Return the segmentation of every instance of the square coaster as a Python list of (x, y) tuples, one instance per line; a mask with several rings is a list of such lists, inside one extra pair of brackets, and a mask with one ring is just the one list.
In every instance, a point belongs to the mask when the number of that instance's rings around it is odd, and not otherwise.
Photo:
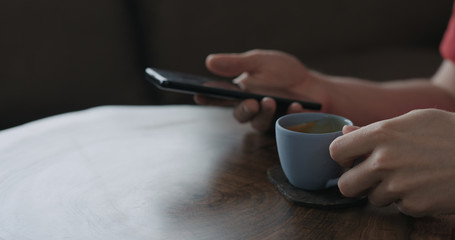
[(269, 168), (267, 172), (269, 180), (273, 183), (280, 193), (288, 200), (296, 204), (305, 206), (309, 207), (325, 209), (338, 209), (351, 207), (360, 205), (366, 203), (367, 197), (349, 198), (342, 195), (337, 187), (330, 188), (325, 190), (313, 191), (304, 190), (293, 186), (288, 180), (285, 175), (280, 165)]

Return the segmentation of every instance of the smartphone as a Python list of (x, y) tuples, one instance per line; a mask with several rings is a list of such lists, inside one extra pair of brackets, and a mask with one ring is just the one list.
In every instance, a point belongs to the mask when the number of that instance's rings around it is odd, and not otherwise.
[(160, 89), (164, 90), (194, 94), (203, 94), (212, 97), (228, 99), (255, 99), (259, 101), (265, 97), (270, 97), (274, 99), (278, 105), (283, 105), (287, 106), (294, 102), (300, 103), (303, 108), (314, 110), (320, 110), (322, 106), (318, 103), (298, 100), (250, 93), (239, 90), (235, 90), (213, 87), (204, 85), (204, 83), (212, 81), (220, 81), (209, 78), (196, 75), (160, 69), (154, 68), (146, 68), (145, 72), (147, 80)]

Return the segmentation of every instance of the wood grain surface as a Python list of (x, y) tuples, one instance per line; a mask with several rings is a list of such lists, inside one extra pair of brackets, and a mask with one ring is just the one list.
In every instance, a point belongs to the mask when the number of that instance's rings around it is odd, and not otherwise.
[(414, 219), (399, 213), (394, 207), (376, 208), (368, 204), (362, 206), (338, 210), (315, 209), (294, 205), (285, 199), (267, 179), (267, 169), (279, 163), (273, 136), (255, 132), (247, 125), (240, 125), (232, 119), (231, 109), (193, 106), (162, 106), (140, 107), (109, 106), (56, 116), (0, 132), (0, 240), (57, 239), (233, 239), (453, 239), (455, 220), (451, 216)]

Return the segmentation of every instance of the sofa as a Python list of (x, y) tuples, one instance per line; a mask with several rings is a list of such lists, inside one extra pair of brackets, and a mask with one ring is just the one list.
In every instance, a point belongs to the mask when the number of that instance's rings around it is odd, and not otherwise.
[(204, 65), (204, 59), (209, 53), (224, 52), (241, 52), (256, 48), (282, 50), (295, 55), (310, 68), (332, 74), (357, 76), (375, 81), (384, 81), (401, 78), (430, 77), (436, 70), (441, 61), (438, 46), (451, 13), (453, 0), (404, 0), (400, 1), (384, 0), (360, 1), (325, 0), (321, 1), (293, 0), (282, 1), (222, 0), (215, 1), (201, 0), (192, 1), (174, 0), (86, 0), (70, 1), (48, 0), (17, 0), (3, 2), (0, 11), (0, 130), (52, 115), (103, 105), (138, 105), (193, 104), (191, 95), (163, 92), (150, 85), (144, 78), (144, 68), (150, 66), (210, 76)]

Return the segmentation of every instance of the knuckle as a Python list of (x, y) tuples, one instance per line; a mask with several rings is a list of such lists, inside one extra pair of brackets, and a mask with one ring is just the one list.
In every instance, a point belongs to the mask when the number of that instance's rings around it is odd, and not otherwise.
[(418, 109), (412, 110), (408, 113), (409, 115), (426, 116), (435, 116), (433, 115), (438, 114), (442, 111), (432, 108), (428, 109)]
[(389, 162), (390, 158), (388, 152), (387, 154), (387, 150), (379, 150), (375, 152), (374, 153), (371, 158), (372, 158), (371, 163), (371, 171), (374, 172), (380, 172), (385, 171), (389, 169)]
[(445, 116), (446, 112), (438, 109), (431, 108), (429, 109), (421, 109), (413, 110), (405, 114), (404, 116), (411, 119), (425, 119), (429, 120), (441, 117), (442, 118)]
[(375, 140), (379, 142), (381, 142), (389, 139), (394, 136), (393, 135), (391, 130), (393, 127), (393, 123), (390, 121), (386, 121), (377, 122), (372, 128), (370, 135)]
[(417, 217), (425, 216), (427, 213), (427, 208), (422, 204), (415, 201), (404, 199), (405, 200), (401, 200), (397, 205), (398, 209), (403, 213), (410, 216)]
[(400, 183), (392, 182), (390, 182), (386, 184), (385, 189), (386, 194), (395, 196), (399, 196), (403, 194), (405, 189), (404, 189)]
[[(392, 141), (390, 137), (387, 137), (387, 140), (383, 141), (373, 152), (369, 157), (371, 165), (371, 170), (375, 172), (379, 172), (391, 170), (393, 167), (395, 163), (396, 158), (400, 151), (397, 152), (397, 148), (393, 144), (393, 139)], [(378, 136), (376, 137), (383, 138), (383, 136), (382, 136)]]

